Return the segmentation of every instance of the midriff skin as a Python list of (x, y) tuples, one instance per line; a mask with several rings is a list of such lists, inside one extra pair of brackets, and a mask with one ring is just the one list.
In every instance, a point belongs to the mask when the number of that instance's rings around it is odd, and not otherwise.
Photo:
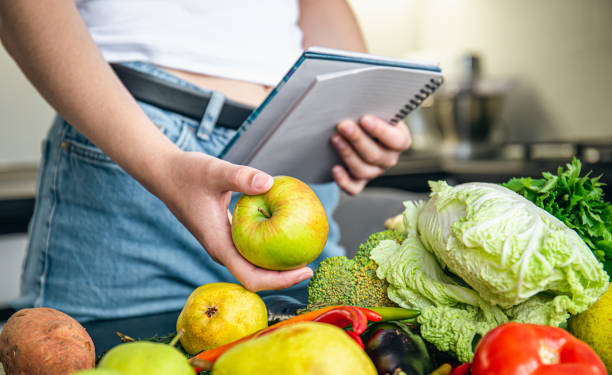
[(251, 82), (229, 79), (179, 70), (164, 67), (165, 70), (196, 85), (207, 89), (221, 92), (229, 98), (235, 101), (257, 107), (266, 97), (273, 87)]

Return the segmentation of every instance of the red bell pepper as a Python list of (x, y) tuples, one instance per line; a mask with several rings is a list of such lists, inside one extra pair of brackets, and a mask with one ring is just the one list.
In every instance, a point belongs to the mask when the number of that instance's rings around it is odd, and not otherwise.
[(585, 343), (579, 340), (563, 329), (549, 326), (511, 322), (499, 326), (485, 335), (477, 346), (471, 368), (472, 375), (607, 375), (606, 368), (595, 352)]

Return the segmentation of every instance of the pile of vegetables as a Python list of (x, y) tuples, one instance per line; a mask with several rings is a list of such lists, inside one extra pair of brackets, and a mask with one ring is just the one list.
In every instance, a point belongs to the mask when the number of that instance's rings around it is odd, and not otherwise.
[[(569, 317), (584, 312), (608, 290), (612, 264), (612, 206), (603, 200), (602, 184), (597, 177), (580, 176), (581, 163), (575, 159), (565, 169), (559, 168), (557, 175), (543, 173), (543, 179), (515, 178), (502, 185), (475, 182), (452, 186), (443, 181), (430, 182), (431, 193), (428, 202), (404, 202), (404, 212), (388, 222), (389, 229), (371, 235), (352, 258), (334, 257), (324, 260), (315, 271), (308, 288), (308, 306), (284, 296), (267, 302), (269, 326), (235, 341), (197, 354), (183, 364), (192, 373), (191, 365), (200, 375), (209, 373), (218, 359), (247, 343), (253, 344), (293, 326), (296, 332), (305, 328), (304, 324), (324, 323), (341, 328), (368, 355), (379, 374), (432, 375), (607, 374), (605, 365), (591, 347), (562, 329)], [(56, 310), (40, 308), (19, 311), (8, 321), (0, 337), (0, 359), (8, 374), (70, 374), (77, 370), (93, 368), (95, 359), (93, 343), (83, 328), (72, 318)], [(280, 307), (280, 314), (275, 314), (270, 308), (276, 302)], [(358, 347), (338, 331), (349, 347)], [(598, 311), (606, 311), (607, 307), (598, 306)], [(170, 341), (168, 337), (153, 341)]]
[(585, 310), (604, 293), (608, 285), (608, 276), (589, 248), (577, 234), (554, 217), (519, 195), (499, 185), (480, 183), (470, 183), (452, 187), (443, 182), (433, 182), (431, 199), (426, 203), (407, 202), (404, 214), (404, 225), (408, 237), (401, 245), (391, 241), (382, 241), (372, 252), (371, 257), (378, 263), (377, 276), (389, 282), (388, 292), (390, 299), (403, 307), (420, 309), (421, 336), (442, 350), (455, 352), (461, 361), (469, 362), (472, 358), (474, 342), (496, 326), (509, 321), (525, 322), (558, 326), (566, 321), (570, 314), (577, 314)]
[[(486, 183), (469, 183), (451, 187), (443, 181), (429, 182), (432, 192), (427, 202), (406, 202), (401, 219), (392, 221), (395, 234), (387, 231), (372, 235), (378, 243), (369, 249), (369, 258), (375, 262), (376, 276), (383, 281), (390, 300), (401, 307), (420, 310), (418, 321), (420, 335), (440, 351), (454, 353), (461, 362), (471, 362), (476, 345), (483, 336), (496, 327), (511, 321), (552, 326), (564, 325), (569, 317), (584, 311), (608, 289), (609, 279), (604, 267), (609, 268), (611, 253), (612, 206), (603, 200), (600, 179), (580, 175), (580, 162), (575, 159), (565, 169), (560, 168), (557, 176), (545, 172), (542, 179), (513, 179), (502, 185)], [(324, 303), (319, 296), (325, 295), (326, 283), (316, 282), (309, 287), (309, 295), (316, 295), (319, 305)], [(313, 280), (319, 280), (335, 271), (328, 266), (316, 270)]]

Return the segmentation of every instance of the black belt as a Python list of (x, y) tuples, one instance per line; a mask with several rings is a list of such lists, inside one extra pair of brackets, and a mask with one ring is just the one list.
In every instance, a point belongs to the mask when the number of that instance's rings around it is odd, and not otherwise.
[[(128, 90), (136, 99), (147, 103), (194, 119), (200, 120), (203, 116), (210, 100), (211, 95), (193, 88), (184, 86), (119, 64), (111, 64), (116, 74)], [(238, 129), (251, 113), (253, 108), (226, 98), (217, 120), (217, 125), (232, 129)]]

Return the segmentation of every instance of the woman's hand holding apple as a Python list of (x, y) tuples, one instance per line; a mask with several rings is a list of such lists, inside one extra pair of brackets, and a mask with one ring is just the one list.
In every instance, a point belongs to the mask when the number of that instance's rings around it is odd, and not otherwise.
[(232, 190), (246, 194), (257, 194), (266, 192), (272, 187), (273, 179), (267, 174), (249, 167), (236, 165), (201, 153), (180, 151), (167, 161), (167, 165), (161, 173), (160, 184), (151, 191), (161, 198), (174, 214), (198, 240), (214, 260), (225, 266), (244, 287), (252, 291), (282, 289), (298, 283), (312, 276), (312, 271), (308, 266), (282, 272), (263, 269), (254, 265), (241, 256), (232, 242), (230, 223), (228, 219), (228, 208)]

